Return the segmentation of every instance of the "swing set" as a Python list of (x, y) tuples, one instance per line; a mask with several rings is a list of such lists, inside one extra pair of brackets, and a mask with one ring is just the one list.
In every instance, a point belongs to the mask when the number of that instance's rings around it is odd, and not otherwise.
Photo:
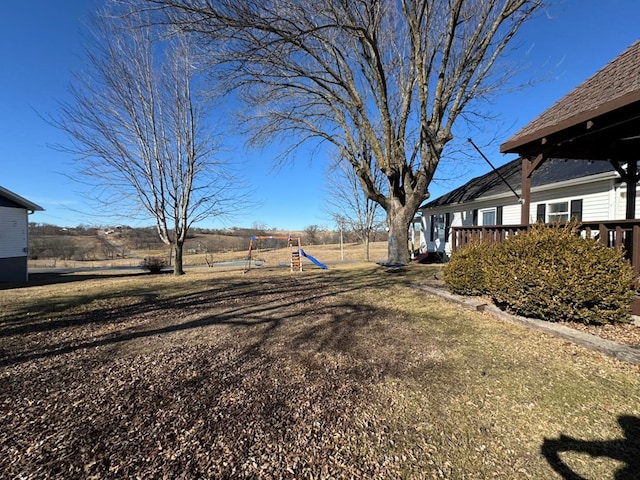
[[(291, 272), (301, 272), (303, 269), (301, 258), (303, 256), (322, 269), (326, 270), (327, 266), (305, 252), (301, 247), (301, 242), (299, 237), (294, 237), (288, 236), (251, 236), (244, 271), (246, 274), (251, 268), (252, 264), (258, 265), (258, 262), (267, 262), (269, 257), (276, 260), (283, 255), (283, 251), (289, 250), (288, 256), (290, 260), (288, 263), (290, 267)], [(287, 266), (287, 263), (279, 263), (278, 266)]]

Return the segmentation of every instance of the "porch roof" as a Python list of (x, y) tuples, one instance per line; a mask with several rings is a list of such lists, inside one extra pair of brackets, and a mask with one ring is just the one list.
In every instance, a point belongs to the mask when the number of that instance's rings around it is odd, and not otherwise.
[(556, 157), (595, 160), (608, 160), (614, 158), (618, 160), (637, 159), (640, 145), (640, 39), (619, 56), (524, 127), (500, 147), (501, 153), (515, 153), (526, 157), (535, 156), (542, 152), (548, 157)]

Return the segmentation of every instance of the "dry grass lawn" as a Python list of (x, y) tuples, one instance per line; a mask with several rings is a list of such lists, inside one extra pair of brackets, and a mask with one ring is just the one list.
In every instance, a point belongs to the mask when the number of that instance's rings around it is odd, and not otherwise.
[(32, 285), (0, 289), (0, 471), (3, 478), (337, 478), (551, 479), (555, 478), (632, 479), (640, 469), (640, 370), (563, 341), (456, 307), (411, 287), (433, 275), (432, 267), (413, 266), (397, 270), (360, 264), (293, 274), (282, 270), (253, 270), (248, 274), (210, 269), (193, 270), (178, 279), (170, 275), (72, 274), (35, 279)]

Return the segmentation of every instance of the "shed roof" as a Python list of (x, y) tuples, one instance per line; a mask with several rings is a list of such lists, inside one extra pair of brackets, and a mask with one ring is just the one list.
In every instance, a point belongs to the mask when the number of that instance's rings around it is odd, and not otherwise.
[(640, 101), (640, 39), (625, 51), (596, 73), (557, 102), (528, 124), (501, 146), (500, 150), (504, 153), (518, 152), (520, 148), (527, 144), (587, 121)]
[(7, 189), (0, 186), (0, 196), (5, 198), (18, 205), (19, 206), (32, 211), (45, 211), (42, 207)]
[[(499, 175), (493, 170), (486, 174), (475, 178), (465, 184), (446, 194), (425, 204), (419, 208), (431, 208), (448, 205), (465, 203), (486, 197), (510, 192), (509, 185), (516, 191), (521, 190), (521, 180), (522, 160), (518, 158), (498, 168)], [(614, 173), (615, 171), (612, 165), (607, 162), (588, 162), (583, 160), (565, 159), (550, 159), (540, 167), (532, 178), (532, 188), (580, 178), (608, 172)], [(508, 185), (503, 181), (500, 175), (505, 179)]]

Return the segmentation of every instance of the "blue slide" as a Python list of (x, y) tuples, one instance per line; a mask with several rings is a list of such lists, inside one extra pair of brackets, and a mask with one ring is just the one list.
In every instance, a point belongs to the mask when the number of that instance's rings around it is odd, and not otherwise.
[(322, 263), (312, 256), (305, 253), (303, 249), (299, 249), (299, 253), (303, 256), (307, 258), (313, 263), (321, 268), (325, 270), (329, 269), (328, 268), (325, 264)]

